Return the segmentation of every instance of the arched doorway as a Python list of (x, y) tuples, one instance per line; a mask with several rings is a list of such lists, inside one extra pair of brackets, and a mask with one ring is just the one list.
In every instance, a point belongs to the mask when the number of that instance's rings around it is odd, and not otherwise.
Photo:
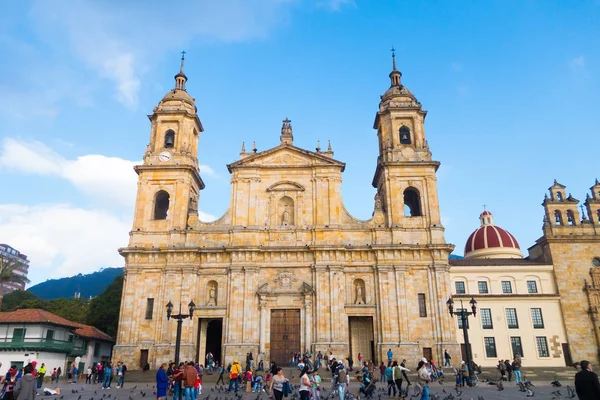
[(214, 355), (214, 360), (218, 360), (222, 363), (223, 361), (221, 357), (222, 343), (222, 331), (223, 333), (222, 319), (213, 319), (208, 322), (206, 334), (206, 339), (205, 356), (209, 351)]

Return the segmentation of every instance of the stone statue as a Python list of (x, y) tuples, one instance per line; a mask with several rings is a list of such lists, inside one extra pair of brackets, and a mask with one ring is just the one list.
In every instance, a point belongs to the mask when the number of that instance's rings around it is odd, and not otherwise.
[(356, 298), (355, 299), (355, 304), (365, 304), (364, 297), (364, 295), (362, 285), (358, 284), (356, 284), (355, 291)]
[(375, 210), (381, 210), (382, 208), (382, 202), (381, 197), (378, 191), (375, 196), (374, 198), (375, 202)]
[(198, 211), (198, 203), (196, 197), (191, 197), (190, 200), (189, 207), (189, 211), (196, 212)]
[(216, 306), (217, 304), (217, 290), (215, 286), (216, 285), (211, 285), (209, 289), (209, 296), (207, 304), (209, 306)]
[(289, 225), (290, 223), (290, 214), (288, 210), (288, 206), (286, 205), (284, 210), (282, 214), (282, 225)]

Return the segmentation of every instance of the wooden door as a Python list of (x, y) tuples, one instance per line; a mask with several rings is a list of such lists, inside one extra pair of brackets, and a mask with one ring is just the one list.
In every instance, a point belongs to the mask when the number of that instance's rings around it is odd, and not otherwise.
[(565, 363), (566, 366), (572, 366), (573, 364), (572, 358), (569, 345), (568, 343), (562, 343), (562, 347)]
[[(429, 363), (430, 362), (431, 362), (433, 356), (432, 349), (432, 348), (425, 347), (427, 348), (423, 348), (423, 357), (425, 357)], [(439, 360), (438, 361), (439, 363)]]
[(361, 354), (363, 361), (373, 361), (372, 344), (374, 338), (373, 335), (373, 328), (372, 317), (349, 317), (350, 335), (350, 353), (356, 367), (358, 364), (358, 354)]
[(140, 358), (139, 367), (143, 369), (148, 362), (149, 350), (141, 350), (140, 353)]
[[(461, 345), (461, 354), (462, 360), (466, 362), (467, 360), (466, 346), (463, 342)], [(469, 346), (472, 353), (472, 347), (470, 344)], [(460, 362), (459, 364), (456, 365), (460, 365)]]
[(278, 365), (283, 366), (289, 365), (291, 358), (290, 353), (301, 353), (300, 342), (300, 334), (301, 330), (300, 321), (300, 309), (284, 309), (282, 310), (271, 310), (270, 348), (271, 359)]

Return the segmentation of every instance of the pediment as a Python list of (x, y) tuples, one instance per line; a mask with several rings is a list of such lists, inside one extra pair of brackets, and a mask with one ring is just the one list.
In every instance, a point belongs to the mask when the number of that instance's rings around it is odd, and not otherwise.
[[(260, 168), (301, 167), (305, 168), (309, 167), (322, 166), (338, 167), (343, 171), (346, 164), (325, 155), (298, 148), (290, 145), (283, 144), (274, 148), (247, 157), (228, 165), (228, 170), (231, 172), (236, 169), (243, 168)], [(299, 190), (297, 188), (292, 190)]]
[(267, 187), (267, 192), (276, 191), (305, 191), (305, 188), (301, 185), (295, 182), (289, 181), (281, 181), (271, 185), (268, 189)]

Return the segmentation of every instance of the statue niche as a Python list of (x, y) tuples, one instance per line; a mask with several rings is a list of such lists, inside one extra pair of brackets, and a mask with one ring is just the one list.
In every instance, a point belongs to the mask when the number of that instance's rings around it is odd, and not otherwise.
[(355, 279), (353, 284), (354, 290), (354, 304), (366, 304), (365, 297), (365, 284), (364, 280), (360, 279)]
[(215, 281), (209, 281), (207, 287), (207, 301), (206, 305), (209, 306), (215, 306), (217, 305), (218, 283)]
[(288, 196), (283, 196), (278, 203), (278, 219), (279, 225), (285, 226), (289, 226), (294, 225), (294, 203), (293, 199)]

